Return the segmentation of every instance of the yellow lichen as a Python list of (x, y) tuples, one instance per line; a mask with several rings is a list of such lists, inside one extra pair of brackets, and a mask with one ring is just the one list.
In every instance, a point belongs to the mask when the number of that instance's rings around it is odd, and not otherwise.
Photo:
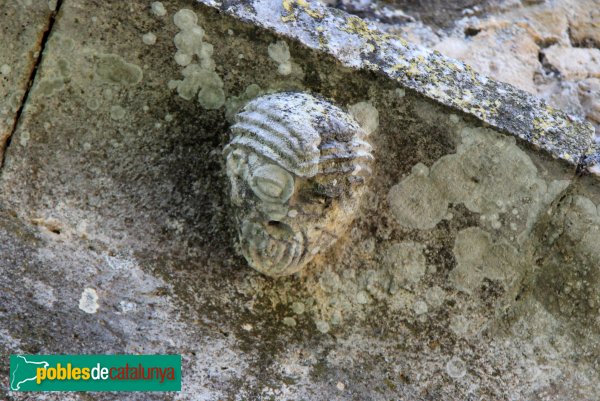
[(538, 117), (533, 120), (533, 125), (535, 130), (538, 131), (544, 132), (549, 130), (553, 125), (553, 124), (546, 120)]
[(295, 21), (296, 17), (295, 10), (299, 10), (304, 12), (312, 18), (315, 19), (321, 19), (324, 17), (323, 13), (317, 10), (310, 8), (310, 4), (305, 0), (283, 0), (282, 5), (287, 14), (286, 16), (282, 16), (281, 18), (283, 22)]
[(396, 64), (389, 68), (389, 70), (387, 72), (392, 75), (400, 71), (403, 71), (407, 69), (409, 65), (405, 64)]
[(405, 72), (407, 76), (412, 77), (413, 77), (417, 76), (421, 74), (421, 72), (418, 68), (416, 64), (411, 64), (409, 69)]
[(349, 33), (353, 33), (358, 35), (368, 41), (372, 41), (379, 44), (393, 37), (392, 35), (387, 34), (383, 34), (378, 31), (374, 29), (370, 28), (366, 22), (360, 18), (355, 16), (351, 16), (347, 18), (346, 25), (342, 30)]

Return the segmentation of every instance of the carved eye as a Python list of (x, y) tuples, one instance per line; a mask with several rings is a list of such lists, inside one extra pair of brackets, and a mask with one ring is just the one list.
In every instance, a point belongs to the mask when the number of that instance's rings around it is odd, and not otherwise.
[(267, 202), (278, 203), (285, 203), (292, 195), (294, 187), (294, 180), (290, 173), (283, 169), (275, 165), (270, 164), (262, 166), (253, 171), (250, 185), (255, 194), (261, 199)]

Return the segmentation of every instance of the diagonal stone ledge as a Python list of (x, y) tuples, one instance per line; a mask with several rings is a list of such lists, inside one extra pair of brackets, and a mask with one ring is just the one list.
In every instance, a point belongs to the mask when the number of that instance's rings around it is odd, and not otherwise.
[(302, 0), (266, 0), (232, 1), (198, 0), (202, 3), (218, 9), (239, 19), (254, 24), (299, 41), (306, 46), (332, 55), (347, 67), (374, 71), (398, 82), (400, 87), (412, 89), (432, 100), (461, 111), (477, 118), (493, 127), (526, 141), (535, 147), (545, 150), (555, 158), (564, 160), (571, 164), (578, 164), (591, 144), (594, 133), (593, 127), (589, 123), (579, 120), (549, 106), (541, 99), (507, 84), (498, 82), (476, 72), (467, 64), (444, 56), (438, 52), (409, 43), (401, 38), (380, 32), (361, 19), (338, 10), (325, 7), (319, 3)]

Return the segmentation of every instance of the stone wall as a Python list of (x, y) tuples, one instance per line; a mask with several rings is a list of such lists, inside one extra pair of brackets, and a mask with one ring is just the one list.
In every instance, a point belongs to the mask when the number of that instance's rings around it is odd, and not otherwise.
[[(592, 126), (546, 105), (541, 99), (480, 74), (463, 63), (379, 31), (355, 16), (303, 1), (200, 2), (177, 0), (160, 2), (117, 2), (60, 0), (41, 54), (30, 91), (11, 136), (0, 175), (0, 367), (3, 398), (28, 400), (28, 395), (8, 391), (8, 353), (182, 353), (183, 391), (178, 394), (149, 394), (144, 399), (203, 400), (572, 399), (597, 398), (597, 276), (600, 217)], [(306, 268), (293, 276), (271, 279), (251, 269), (239, 252), (223, 156), (234, 114), (256, 96), (283, 91), (301, 91), (320, 95), (354, 116), (367, 132), (373, 148), (373, 175), (353, 222), (330, 250), (319, 252)], [(46, 394), (35, 399), (138, 400), (138, 394)], [(14, 74), (27, 69), (2, 58)], [(20, 1), (17, 14), (39, 6)]]

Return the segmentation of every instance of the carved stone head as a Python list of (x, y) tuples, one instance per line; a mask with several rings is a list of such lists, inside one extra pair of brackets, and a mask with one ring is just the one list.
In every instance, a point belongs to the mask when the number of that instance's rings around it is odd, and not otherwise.
[(258, 97), (248, 103), (236, 116), (231, 130), (232, 138), (224, 152), (241, 250), (249, 265), (268, 276), (282, 276), (297, 272), (319, 252), (329, 247), (343, 234), (356, 213), (366, 180), (370, 174), (371, 146), (365, 140), (366, 134), (352, 117), (327, 101), (305, 93), (284, 92)]

